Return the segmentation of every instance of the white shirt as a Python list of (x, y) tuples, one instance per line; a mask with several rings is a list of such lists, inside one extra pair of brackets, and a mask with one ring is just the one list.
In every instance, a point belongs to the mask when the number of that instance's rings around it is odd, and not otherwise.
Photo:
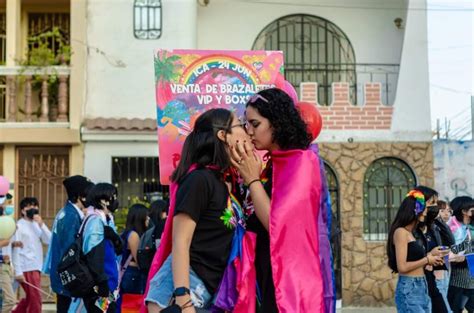
[(43, 266), (43, 251), (42, 242), (45, 244), (49, 244), (51, 239), (51, 233), (45, 223), (40, 227), (37, 222), (29, 221), (23, 218), (16, 223), (18, 228), (15, 234), (14, 241), (21, 241), (23, 244), (23, 248), (14, 248), (12, 260), (15, 272), (15, 276), (19, 276), (23, 275), (23, 272), (36, 271), (41, 271)]
[(82, 210), (76, 205), (70, 201), (69, 202), (70, 204), (74, 206), (74, 207), (78, 213), (81, 219), (82, 220), (83, 220), (85, 216)]
[(11, 237), (8, 245), (1, 248), (1, 254), (4, 256), (9, 256), (11, 260), (12, 252), (12, 245), (13, 239), (12, 241), (13, 235), (12, 238)]

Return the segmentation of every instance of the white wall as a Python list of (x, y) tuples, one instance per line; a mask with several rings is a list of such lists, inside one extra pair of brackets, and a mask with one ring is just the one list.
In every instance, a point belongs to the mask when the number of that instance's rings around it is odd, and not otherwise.
[(85, 157), (84, 162), (84, 175), (89, 178), (94, 182), (111, 182), (112, 176), (112, 157), (158, 157), (158, 146), (156, 141), (141, 142), (123, 141), (114, 142), (106, 141), (102, 142), (86, 142), (84, 153)]
[(435, 141), (433, 145), (434, 157), (434, 164), (435, 186), (436, 190), (440, 193), (440, 198), (446, 200), (451, 200), (457, 196), (474, 196), (474, 141), (467, 142), (447, 141)]
[[(156, 118), (154, 84), (153, 51), (157, 48), (196, 48), (196, 0), (162, 0), (163, 8), (163, 30), (161, 38), (156, 40), (142, 40), (134, 38), (133, 29), (133, 0), (89, 0), (87, 10), (87, 43), (89, 48), (87, 62), (87, 96), (85, 118), (101, 117), (150, 118)], [(122, 62), (125, 66), (117, 66), (117, 62)]]
[(431, 140), (433, 136), (431, 132), (431, 124), (429, 80), (428, 51), (427, 20), (427, 12), (419, 9), (426, 6), (425, 0), (410, 0), (410, 8), (419, 8), (416, 10), (409, 10), (406, 26), (406, 34), (404, 40), (397, 92), (394, 107), (394, 113), (392, 121), (392, 131), (399, 133), (416, 132), (424, 132), (426, 135), (426, 140)]
[(405, 0), (331, 0), (280, 0), (267, 3), (263, 0), (256, 1), (228, 0), (211, 0), (207, 7), (198, 7), (198, 49), (251, 49), (255, 39), (258, 35), (267, 25), (281, 17), (292, 14), (309, 14), (325, 18), (338, 26), (347, 36), (351, 42), (355, 51), (356, 63), (399, 63), (404, 31), (396, 28), (393, 22), (395, 18), (400, 17), (405, 20), (406, 10), (374, 10), (347, 8), (337, 9), (323, 6), (369, 7), (380, 8), (386, 7), (393, 8), (406, 8)]

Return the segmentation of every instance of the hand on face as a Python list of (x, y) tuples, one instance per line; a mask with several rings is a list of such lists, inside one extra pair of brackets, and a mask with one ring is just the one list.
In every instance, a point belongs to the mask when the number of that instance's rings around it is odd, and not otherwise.
[(230, 146), (231, 154), (231, 162), (234, 167), (238, 170), (244, 181), (247, 184), (254, 180), (259, 179), (262, 169), (262, 161), (253, 149), (252, 145), (246, 141), (242, 142), (238, 141), (235, 146)]

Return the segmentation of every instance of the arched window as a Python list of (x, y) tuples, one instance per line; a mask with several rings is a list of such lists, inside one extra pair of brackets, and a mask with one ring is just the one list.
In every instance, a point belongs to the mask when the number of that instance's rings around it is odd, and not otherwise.
[(134, 34), (135, 38), (140, 39), (160, 39), (162, 32), (162, 0), (134, 0)]
[(342, 281), (341, 254), (341, 240), (340, 217), (339, 194), (339, 185), (338, 180), (336, 174), (330, 165), (325, 161), (324, 162), (325, 173), (328, 185), (328, 190), (330, 195), (331, 201), (332, 216), (331, 223), (331, 246), (333, 257), (334, 270), (336, 283), (336, 291), (337, 299), (341, 299)]
[(348, 82), (350, 87), (350, 96), (354, 104), (356, 97), (356, 79), (355, 56), (353, 48), (348, 38), (340, 28), (328, 20), (315, 16), (303, 14), (284, 16), (271, 23), (264, 28), (257, 37), (251, 49), (258, 50), (280, 50), (284, 52), (285, 58), (285, 77), (298, 90), (301, 82), (317, 82), (319, 105), (331, 105), (331, 83), (336, 82)]
[(385, 240), (391, 223), (402, 201), (409, 190), (416, 186), (416, 179), (415, 175), (409, 166), (404, 162), (395, 158), (388, 157), (376, 160), (368, 167), (364, 180), (364, 235), (367, 240)]

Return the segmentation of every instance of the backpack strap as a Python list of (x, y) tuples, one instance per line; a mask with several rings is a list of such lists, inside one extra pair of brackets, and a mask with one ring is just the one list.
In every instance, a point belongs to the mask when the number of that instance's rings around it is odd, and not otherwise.
[(84, 232), (87, 221), (94, 215), (96, 214), (91, 214), (87, 216), (82, 223), (80, 228), (76, 236), (76, 238), (78, 238), (82, 237), (83, 233)]

